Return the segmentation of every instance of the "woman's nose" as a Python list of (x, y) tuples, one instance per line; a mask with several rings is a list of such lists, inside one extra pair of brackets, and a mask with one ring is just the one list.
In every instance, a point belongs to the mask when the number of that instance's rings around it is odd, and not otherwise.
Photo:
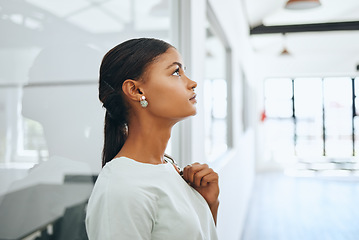
[(189, 83), (189, 88), (192, 89), (193, 89), (197, 87), (197, 82), (192, 80), (189, 78), (188, 77)]

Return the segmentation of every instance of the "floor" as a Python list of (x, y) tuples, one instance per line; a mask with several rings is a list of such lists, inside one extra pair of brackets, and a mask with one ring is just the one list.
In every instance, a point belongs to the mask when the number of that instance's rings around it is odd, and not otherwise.
[(359, 240), (359, 177), (355, 176), (349, 177), (324, 177), (320, 176), (300, 177), (288, 176), (281, 173), (262, 173), (257, 176), (244, 231), (241, 240), (333, 240)]

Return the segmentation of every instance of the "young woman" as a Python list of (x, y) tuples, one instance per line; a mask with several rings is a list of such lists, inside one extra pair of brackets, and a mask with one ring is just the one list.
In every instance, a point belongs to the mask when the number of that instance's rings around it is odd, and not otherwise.
[(215, 227), (219, 200), (218, 174), (205, 164), (195, 163), (185, 167), (181, 172), (172, 161), (164, 155), (173, 125), (185, 118), (196, 114), (196, 95), (194, 91), (197, 84), (185, 75), (181, 56), (174, 47), (163, 41), (156, 39), (141, 38), (129, 40), (111, 49), (104, 57), (100, 68), (99, 97), (106, 111), (105, 122), (105, 135), (102, 164), (103, 168), (98, 177), (87, 207), (86, 226), (89, 240), (116, 240), (120, 239), (137, 240), (148, 239), (187, 240), (217, 239)]

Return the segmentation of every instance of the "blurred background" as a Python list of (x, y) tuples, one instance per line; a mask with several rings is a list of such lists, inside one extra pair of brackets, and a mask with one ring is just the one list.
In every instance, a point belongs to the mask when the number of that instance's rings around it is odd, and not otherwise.
[(101, 168), (104, 111), (98, 99), (97, 84), (99, 67), (103, 56), (110, 48), (130, 38), (151, 37), (162, 39), (174, 45), (182, 54), (189, 77), (198, 82), (198, 114), (193, 118), (185, 120), (174, 127), (167, 151), (182, 166), (197, 161), (206, 163), (220, 173), (221, 195), (217, 229), (220, 240), (319, 239), (356, 239), (359, 233), (358, 224), (359, 137), (358, 103), (359, 84), (359, 2), (355, 0), (290, 0), (70, 0), (0, 0), (0, 23), (2, 35), (0, 39), (0, 239), (87, 239), (83, 223), (87, 200)]

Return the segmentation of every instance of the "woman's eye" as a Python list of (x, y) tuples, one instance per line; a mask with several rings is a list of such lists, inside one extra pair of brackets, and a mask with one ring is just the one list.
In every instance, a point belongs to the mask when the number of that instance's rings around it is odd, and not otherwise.
[(175, 76), (180, 76), (180, 72), (178, 67), (173, 73), (172, 75)]

